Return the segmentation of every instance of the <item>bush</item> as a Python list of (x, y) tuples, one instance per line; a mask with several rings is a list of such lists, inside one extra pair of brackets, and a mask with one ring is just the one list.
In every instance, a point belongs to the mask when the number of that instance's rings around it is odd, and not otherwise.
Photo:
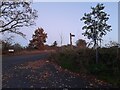
[[(64, 68), (74, 71), (78, 71), (79, 70), (78, 63), (76, 61), (78, 57), (76, 56), (76, 52), (73, 50), (65, 49), (67, 50), (61, 51), (60, 51), (56, 58), (58, 61), (57, 62)], [(73, 69), (73, 67), (74, 67), (74, 68)]]
[(98, 64), (96, 64), (95, 57), (96, 57), (95, 54), (95, 50), (86, 48), (82, 49), (75, 48), (74, 50), (66, 47), (62, 50), (58, 51), (51, 56), (51, 59), (57, 63), (64, 68), (68, 69), (74, 72), (81, 72), (83, 73), (95, 75), (96, 77), (100, 79), (105, 80), (111, 83), (115, 86), (120, 86), (120, 53), (118, 51), (120, 51), (120, 49), (118, 50), (118, 49), (114, 47), (115, 48), (99, 48), (98, 51), (98, 55), (99, 59), (97, 60), (99, 60)]

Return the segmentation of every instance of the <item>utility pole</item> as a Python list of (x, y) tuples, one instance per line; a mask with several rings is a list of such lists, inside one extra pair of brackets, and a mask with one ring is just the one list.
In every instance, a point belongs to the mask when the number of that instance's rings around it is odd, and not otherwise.
[(72, 37), (74, 37), (76, 36), (70, 33), (70, 45), (72, 49)]

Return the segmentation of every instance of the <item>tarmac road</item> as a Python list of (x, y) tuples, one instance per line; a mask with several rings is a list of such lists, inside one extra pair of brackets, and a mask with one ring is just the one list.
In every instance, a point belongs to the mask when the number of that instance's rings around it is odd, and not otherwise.
[[(44, 66), (33, 70), (32, 68), (26, 69), (21, 69), (19, 68), (24, 66), (21, 66), (25, 63), (30, 62), (34, 62), (38, 60), (43, 60), (47, 58), (47, 53), (42, 53), (40, 54), (29, 55), (15, 56), (11, 56), (3, 57), (2, 60), (2, 71), (3, 75), (2, 82), (2, 87), (5, 88), (71, 88), (86, 87), (86, 85), (84, 81), (79, 77), (76, 77), (66, 72), (60, 72), (54, 67), (55, 66), (49, 63), (44, 65), (42, 65)], [(47, 77), (45, 77), (45, 76), (47, 72)]]
[(47, 53), (40, 53), (40, 54), (26, 55), (12, 56), (3, 56), (2, 59), (2, 70), (3, 72), (5, 68), (5, 70), (15, 65), (23, 63), (30, 61), (34, 61), (47, 58)]
[[(64, 90), (69, 90), (65, 88), (91, 88), (91, 87), (95, 88), (102, 87), (108, 87), (100, 84), (99, 85), (95, 83), (95, 85), (90, 83), (90, 82), (84, 79), (79, 76), (77, 76), (66, 71), (62, 71), (55, 66), (52, 62), (46, 62), (47, 57), (48, 55), (48, 53), (42, 53), (38, 54), (30, 55), (12, 56), (7, 56), (2, 58), (2, 86), (3, 90), (6, 88), (12, 88), (12, 90), (14, 90), (14, 88), (44, 88), (48, 88), (48, 90), (51, 88), (53, 89), (60, 88), (64, 88), (66, 89)], [(31, 67), (26, 67), (26, 66), (28, 62), (31, 62)], [(38, 65), (41, 64), (40, 66), (34, 67), (34, 65)], [(42, 62), (44, 62), (45, 60), (45, 63)], [(32, 66), (33, 63), (33, 68)], [(21, 90), (23, 89), (19, 89)], [(35, 90), (37, 89), (33, 89)]]

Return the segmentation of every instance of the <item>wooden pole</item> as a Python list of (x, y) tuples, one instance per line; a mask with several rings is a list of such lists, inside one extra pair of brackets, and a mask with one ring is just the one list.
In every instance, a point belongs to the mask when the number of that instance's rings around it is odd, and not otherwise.
[(70, 45), (72, 48), (72, 34), (70, 32)]
[(74, 37), (76, 36), (70, 33), (70, 44), (71, 48), (73, 48), (72, 43), (72, 37)]

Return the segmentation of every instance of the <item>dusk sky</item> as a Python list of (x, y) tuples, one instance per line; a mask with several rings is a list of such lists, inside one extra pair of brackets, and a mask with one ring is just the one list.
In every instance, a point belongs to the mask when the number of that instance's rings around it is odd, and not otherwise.
[[(44, 29), (48, 36), (46, 44), (50, 44), (49, 45), (53, 44), (54, 41), (57, 41), (59, 46), (60, 44), (61, 39), (60, 36), (64, 37), (63, 38), (63, 45), (66, 45), (70, 43), (69, 40), (69, 33), (73, 33), (75, 36), (73, 39), (73, 43), (75, 46), (75, 42), (79, 39), (84, 39), (88, 42), (89, 40), (85, 37), (82, 35), (83, 31), (82, 28), (84, 24), (80, 19), (83, 17), (84, 13), (89, 13), (91, 10), (91, 6), (94, 7), (99, 3), (97, 2), (61, 2), (35, 2), (32, 4), (32, 8), (36, 9), (38, 12), (38, 17), (36, 20), (36, 24), (35, 26), (25, 27), (27, 28), (22, 28), (21, 31), (23, 31), (24, 34), (26, 34), (26, 39), (24, 39), (18, 35), (16, 36), (14, 40), (24, 46), (28, 45), (30, 39), (32, 39), (32, 36), (34, 32), (38, 27), (42, 27)], [(116, 2), (107, 2), (109, 3), (102, 2), (105, 6), (105, 7), (104, 11), (108, 13), (110, 15), (110, 19), (108, 20), (108, 24), (112, 26), (112, 31), (110, 32), (105, 36), (103, 38), (104, 41), (102, 43), (103, 45), (107, 43), (112, 40), (113, 41), (118, 41), (118, 7), (118, 3)]]

